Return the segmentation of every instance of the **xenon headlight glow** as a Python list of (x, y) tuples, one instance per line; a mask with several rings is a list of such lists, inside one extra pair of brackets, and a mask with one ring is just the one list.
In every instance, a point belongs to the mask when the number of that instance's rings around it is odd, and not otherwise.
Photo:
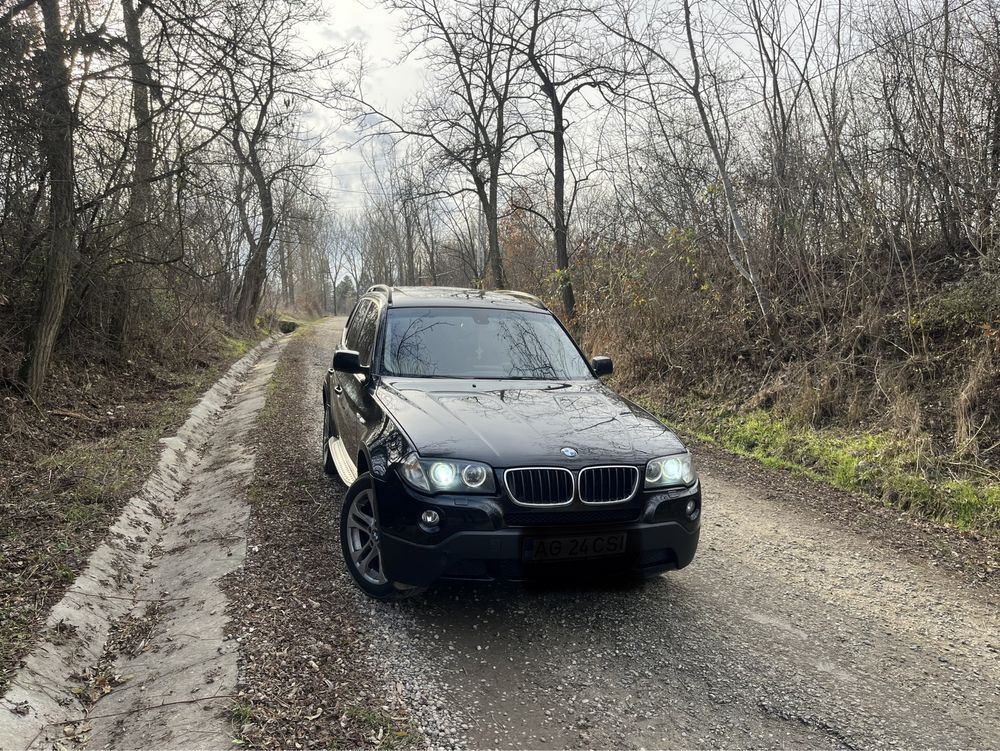
[(649, 489), (654, 488), (674, 486), (690, 486), (696, 481), (697, 475), (693, 466), (691, 457), (688, 452), (684, 452), (654, 459), (647, 463), (645, 474), (645, 488)]
[(483, 486), (490, 475), (485, 465), (477, 464), (468, 464), (462, 470), (462, 480), (469, 488), (479, 488)]
[(412, 486), (425, 492), (484, 493), (495, 493), (494, 475), (491, 467), (483, 463), (461, 460), (420, 458), (415, 452), (411, 452), (397, 465), (401, 477)]
[(454, 486), (457, 475), (455, 465), (444, 462), (436, 461), (430, 465), (430, 476), (431, 484), (437, 489), (448, 489)]

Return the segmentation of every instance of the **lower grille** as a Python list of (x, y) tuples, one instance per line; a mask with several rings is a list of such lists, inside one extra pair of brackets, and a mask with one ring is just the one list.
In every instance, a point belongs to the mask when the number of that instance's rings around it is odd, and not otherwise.
[(574, 479), (571, 471), (561, 468), (521, 468), (505, 470), (504, 479), (510, 498), (517, 504), (527, 506), (546, 506), (565, 505), (571, 503), (574, 495)]
[(639, 472), (637, 468), (632, 466), (601, 466), (584, 468), (579, 476), (579, 492), (580, 498), (584, 503), (595, 504), (616, 503), (625, 501), (632, 498), (638, 488)]
[(547, 511), (525, 512), (509, 512), (504, 515), (506, 526), (515, 527), (526, 527), (552, 525), (583, 525), (634, 521), (639, 517), (640, 509), (636, 508), (618, 508), (614, 509), (590, 509), (578, 511)]

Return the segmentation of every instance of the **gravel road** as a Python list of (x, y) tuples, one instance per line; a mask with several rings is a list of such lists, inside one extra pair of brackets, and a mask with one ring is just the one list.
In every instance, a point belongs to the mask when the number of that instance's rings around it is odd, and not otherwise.
[[(1000, 747), (1000, 613), (995, 582), (976, 583), (862, 535), (829, 517), (775, 496), (773, 479), (768, 493), (707, 461), (700, 466), (706, 493), (702, 543), (693, 566), (642, 585), (539, 587), (510, 584), (440, 584), (415, 601), (390, 606), (365, 600), (353, 590), (338, 559), (315, 561), (335, 574), (340, 601), (353, 615), (362, 646), (356, 657), (431, 746), (556, 748), (561, 747), (934, 747), (939, 748)], [(302, 366), (287, 377), (302, 379), (292, 390), (305, 402), (300, 427), (303, 445), (319, 445), (319, 387), (337, 337), (338, 321), (317, 326), (289, 346), (286, 358), (299, 351)], [(325, 487), (325, 502), (338, 509), (343, 488), (332, 480)]]
[[(64, 741), (82, 747), (316, 748), (337, 747), (418, 748), (1000, 748), (1000, 602), (995, 543), (906, 520), (865, 500), (733, 458), (714, 449), (695, 450), (705, 489), (702, 543), (692, 566), (643, 584), (545, 586), (441, 583), (414, 600), (387, 605), (366, 599), (351, 582), (340, 556), (336, 524), (345, 488), (323, 474), (320, 462), (322, 380), (344, 320), (328, 319), (286, 338), (236, 380), (212, 414), (209, 435), (167, 507), (146, 526), (158, 530), (149, 561), (118, 577), (119, 595), (111, 578), (73, 613), (116, 604), (116, 615), (93, 635), (104, 647), (84, 649), (82, 630), (59, 623), (28, 659), (13, 692), (0, 700), (0, 748), (49, 747)], [(126, 552), (141, 548), (116, 536)]]

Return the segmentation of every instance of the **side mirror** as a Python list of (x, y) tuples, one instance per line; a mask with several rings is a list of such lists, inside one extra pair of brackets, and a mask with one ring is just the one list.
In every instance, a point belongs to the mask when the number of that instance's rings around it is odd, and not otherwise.
[(336, 351), (333, 358), (332, 366), (334, 370), (341, 372), (353, 374), (362, 373), (366, 373), (367, 369), (360, 362), (360, 357), (357, 351), (342, 349)]
[(612, 358), (605, 356), (600, 356), (592, 358), (591, 362), (591, 366), (596, 376), (599, 377), (607, 376), (612, 374), (614, 369)]

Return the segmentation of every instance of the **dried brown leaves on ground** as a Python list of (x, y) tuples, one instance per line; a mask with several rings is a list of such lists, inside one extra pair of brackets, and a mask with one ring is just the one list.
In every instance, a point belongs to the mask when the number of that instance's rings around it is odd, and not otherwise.
[(232, 619), (228, 636), (239, 641), (241, 657), (239, 695), (231, 711), (234, 740), (252, 747), (273, 748), (375, 747), (396, 748), (422, 745), (421, 738), (414, 734), (397, 697), (388, 695), (383, 679), (374, 674), (364, 657), (370, 647), (359, 616), (360, 601), (347, 578), (339, 549), (338, 522), (343, 486), (323, 474), (320, 463), (321, 387), (307, 376), (309, 362), (321, 355), (307, 330), (288, 344), (274, 377), (272, 389), (255, 432), (255, 473), (249, 495), (252, 506), (246, 565), (228, 582)]

